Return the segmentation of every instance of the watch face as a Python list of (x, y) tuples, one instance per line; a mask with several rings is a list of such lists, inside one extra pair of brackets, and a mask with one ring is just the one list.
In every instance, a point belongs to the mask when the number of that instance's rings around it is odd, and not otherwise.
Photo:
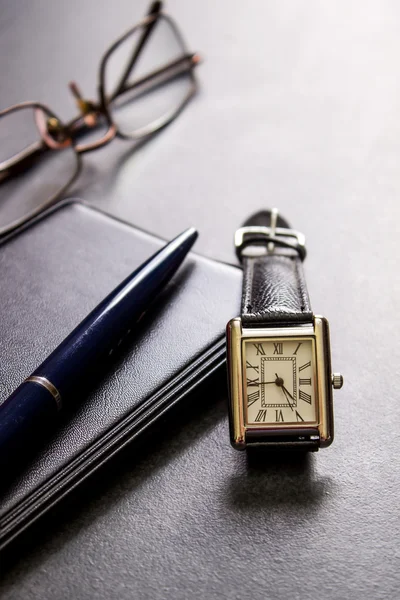
[(314, 349), (314, 338), (291, 338), (287, 337), (282, 339), (262, 338), (244, 341), (243, 353), (244, 367), (244, 396), (246, 421), (247, 425), (261, 425), (265, 424), (277, 426), (292, 424), (315, 423), (317, 419), (317, 402)]

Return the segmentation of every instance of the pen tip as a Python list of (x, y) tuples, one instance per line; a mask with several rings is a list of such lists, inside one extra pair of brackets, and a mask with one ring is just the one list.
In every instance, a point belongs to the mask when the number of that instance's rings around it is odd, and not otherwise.
[(197, 239), (199, 234), (197, 229), (193, 227), (191, 227), (186, 230), (187, 239), (191, 241), (192, 246)]
[(193, 238), (193, 240), (196, 240), (199, 234), (197, 229), (193, 227), (189, 227), (184, 233), (186, 233), (188, 237)]
[(198, 232), (196, 228), (190, 227), (177, 236), (172, 242), (175, 246), (175, 247), (180, 249), (179, 251), (184, 255), (189, 252), (196, 240), (198, 236)]

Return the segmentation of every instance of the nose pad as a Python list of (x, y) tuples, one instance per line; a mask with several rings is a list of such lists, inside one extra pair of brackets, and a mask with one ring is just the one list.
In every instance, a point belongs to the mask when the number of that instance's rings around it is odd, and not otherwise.
[[(108, 143), (115, 137), (117, 132), (116, 127), (113, 123), (109, 122), (100, 105), (92, 101), (84, 99), (78, 86), (75, 82), (69, 82), (69, 89), (74, 97), (81, 116), (76, 119), (69, 125), (70, 129), (70, 133), (75, 143), (75, 148), (78, 153), (87, 152), (101, 147)], [(76, 143), (83, 134), (96, 139), (90, 139), (84, 143)]]
[(58, 144), (63, 144), (67, 140), (68, 136), (66, 131), (64, 127), (57, 118), (51, 117), (46, 121), (47, 134), (51, 136), (54, 141)]
[(69, 82), (69, 88), (71, 92), (75, 99), (78, 108), (86, 125), (89, 127), (93, 127), (97, 124), (98, 120), (98, 109), (95, 103), (92, 101), (84, 99), (78, 86), (75, 82)]
[(57, 117), (49, 115), (39, 108), (36, 108), (34, 114), (35, 121), (40, 134), (42, 138), (50, 149), (60, 149), (69, 146), (72, 142), (69, 134), (67, 130), (60, 120)]

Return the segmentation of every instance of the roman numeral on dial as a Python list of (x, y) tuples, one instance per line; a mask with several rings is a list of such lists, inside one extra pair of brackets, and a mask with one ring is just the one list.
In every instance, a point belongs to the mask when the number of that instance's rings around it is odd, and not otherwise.
[(299, 371), (301, 371), (311, 366), (311, 361), (310, 361), (306, 363), (300, 367), (299, 366)]
[(311, 385), (311, 378), (300, 378), (299, 381), (299, 385)]
[(303, 421), (304, 423), (304, 419), (301, 416), (297, 411), (295, 411), (296, 413), (296, 420), (299, 421)]
[(274, 343), (274, 350), (273, 354), (283, 355), (283, 343), (279, 342), (278, 343)]
[(261, 367), (254, 365), (250, 365), (252, 364), (248, 361), (246, 361), (246, 368), (249, 369), (254, 369), (258, 374), (259, 372), (259, 368)]
[(259, 411), (255, 419), (255, 422), (265, 422), (266, 420), (267, 410), (265, 409), (263, 410), (259, 410)]
[(247, 385), (248, 387), (253, 386), (258, 386), (259, 384), (259, 379), (257, 378), (253, 379), (247, 378), (246, 381), (247, 381)]
[(275, 410), (276, 414), (276, 422), (284, 422), (284, 419), (282, 410)]
[(259, 390), (255, 391), (250, 394), (248, 394), (248, 406), (250, 406), (259, 399)]
[(299, 393), (299, 398), (304, 401), (308, 403), (309, 404), (311, 404), (311, 395), (308, 394), (302, 390), (300, 390)]
[(298, 354), (297, 353), (297, 352), (302, 344), (303, 343), (298, 343), (298, 344), (293, 354), (294, 355)]
[(260, 343), (255, 343), (253, 344), (255, 347), (257, 352), (257, 356), (260, 355), (265, 355), (265, 352), (262, 344)]

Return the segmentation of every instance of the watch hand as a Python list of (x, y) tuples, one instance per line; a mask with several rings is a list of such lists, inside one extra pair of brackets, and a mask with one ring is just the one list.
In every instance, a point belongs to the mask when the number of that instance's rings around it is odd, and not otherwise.
[(293, 396), (290, 393), (285, 386), (282, 386), (283, 390), (288, 394), (293, 401), (293, 402), (295, 401)]
[(279, 377), (277, 373), (275, 373), (276, 377), (276, 381), (275, 382), (278, 387), (281, 387), (283, 393), (292, 411), (293, 411), (293, 407), (288, 397), (289, 395), (293, 400), (294, 403), (294, 399), (285, 387), (284, 385), (284, 381), (283, 379)]
[(285, 387), (283, 386), (281, 386), (282, 392), (283, 392), (286, 399), (289, 405), (289, 406), (293, 412), (293, 407), (289, 400), (289, 399), (287, 395), (288, 392), (287, 391)]

